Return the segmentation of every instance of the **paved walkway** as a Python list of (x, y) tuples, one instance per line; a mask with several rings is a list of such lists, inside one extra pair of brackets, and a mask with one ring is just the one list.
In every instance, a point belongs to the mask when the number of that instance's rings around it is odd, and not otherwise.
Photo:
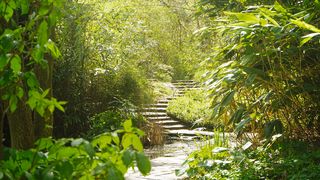
[(158, 152), (160, 157), (155, 158), (151, 160), (152, 165), (152, 169), (149, 176), (145, 176), (141, 175), (141, 174), (136, 167), (135, 170), (130, 169), (126, 176), (125, 175), (126, 180), (173, 180), (182, 179), (186, 177), (177, 177), (175, 174), (175, 170), (178, 169), (183, 168), (182, 165), (185, 160), (186, 160), (189, 153), (196, 149), (196, 143), (193, 141), (180, 142), (178, 141), (171, 144), (166, 144), (161, 148), (149, 150), (146, 150), (146, 154), (151, 154), (151, 157), (154, 152)]

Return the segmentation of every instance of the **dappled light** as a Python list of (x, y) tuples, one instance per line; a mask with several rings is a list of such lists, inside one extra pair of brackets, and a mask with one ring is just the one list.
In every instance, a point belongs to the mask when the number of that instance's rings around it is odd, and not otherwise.
[(316, 0), (237, 0), (231, 1), (203, 0), (1, 0), (0, 5), (0, 179), (106, 179), (110, 180), (173, 179), (320, 179), (320, 25), (320, 2)]

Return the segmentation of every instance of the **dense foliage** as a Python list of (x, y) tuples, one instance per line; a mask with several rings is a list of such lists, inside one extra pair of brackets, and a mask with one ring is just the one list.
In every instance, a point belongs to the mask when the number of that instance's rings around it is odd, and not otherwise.
[(214, 50), (206, 62), (208, 70), (207, 77), (208, 87), (212, 89), (214, 119), (222, 119), (235, 128), (239, 135), (249, 129), (270, 138), (273, 133), (284, 133), (290, 137), (303, 138), (313, 141), (319, 139), (319, 78), (318, 36), (320, 31), (316, 27), (318, 23), (319, 2), (315, 1), (274, 2), (269, 1), (258, 3), (246, 1), (231, 3), (235, 6), (220, 6), (213, 1), (204, 1), (200, 7), (208, 10), (209, 6), (221, 13), (215, 14), (203, 11), (206, 16), (210, 16), (215, 20), (207, 24), (203, 34), (214, 34), (217, 42), (213, 47)]
[(151, 169), (151, 165), (149, 159), (143, 154), (143, 147), (139, 137), (143, 135), (142, 131), (136, 128), (133, 128), (131, 120), (128, 120), (123, 123), (123, 129), (108, 133), (104, 133), (96, 137), (90, 142), (81, 138), (75, 139), (64, 139), (54, 140), (50, 138), (42, 139), (38, 140), (35, 148), (25, 151), (18, 151), (14, 149), (6, 149), (5, 153), (4, 160), (0, 162), (0, 179), (64, 179), (110, 179), (117, 180), (124, 179), (124, 175), (130, 167), (137, 166), (140, 172), (145, 175), (149, 173)]
[(67, 99), (68, 103), (65, 107), (66, 113), (57, 112), (55, 120), (55, 136), (77, 136), (89, 129), (89, 118), (113, 107), (121, 106), (122, 101), (128, 101), (137, 106), (151, 102), (158, 94), (153, 92), (154, 84), (149, 79), (164, 81), (170, 81), (174, 78), (182, 79), (192, 77), (196, 69), (194, 63), (201, 60), (196, 57), (197, 52), (191, 48), (190, 44), (195, 43), (192, 33), (195, 23), (188, 18), (192, 16), (192, 2), (186, 4), (181, 1), (174, 1), (167, 4), (156, 0), (150, 1), (135, 0), (131, 1), (102, 1), (97, 0), (80, 2), (74, 1), (69, 1), (64, 8), (64, 16), (57, 29), (57, 40), (62, 54), (61, 61), (55, 64), (54, 73), (54, 96), (60, 99)]
[(194, 151), (185, 162), (190, 168), (178, 171), (178, 175), (187, 174), (192, 179), (263, 179), (319, 179), (320, 165), (319, 167), (320, 151), (309, 148), (307, 144), (299, 141), (288, 142), (278, 139), (282, 136), (276, 135), (273, 140), (260, 147), (256, 148), (251, 143), (247, 143), (244, 145), (237, 148), (229, 148), (225, 138), (215, 138), (213, 143), (206, 142), (201, 149)]

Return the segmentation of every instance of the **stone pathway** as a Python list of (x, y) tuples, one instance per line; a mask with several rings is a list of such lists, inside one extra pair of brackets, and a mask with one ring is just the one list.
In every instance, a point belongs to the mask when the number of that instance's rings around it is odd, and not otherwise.
[(154, 156), (154, 152), (158, 152), (157, 158), (151, 159), (152, 169), (149, 175), (145, 176), (141, 175), (141, 174), (136, 167), (135, 170), (130, 169), (126, 176), (125, 175), (126, 180), (175, 180), (187, 178), (184, 176), (178, 178), (175, 174), (175, 170), (178, 169), (183, 168), (182, 166), (183, 162), (187, 159), (188, 154), (192, 152), (196, 147), (194, 141), (190, 141), (180, 142), (178, 141), (171, 144), (167, 144), (162, 147), (157, 149), (157, 148), (146, 150), (145, 153), (151, 155), (149, 156)]
[(178, 97), (183, 96), (186, 91), (191, 90), (198, 89), (202, 89), (195, 81), (191, 80), (181, 80), (171, 83), (174, 90), (173, 96), (166, 97), (166, 98), (158, 101), (157, 103), (148, 105), (142, 110), (142, 114), (151, 122), (156, 123), (160, 125), (164, 128), (165, 132), (169, 139), (186, 139), (190, 140), (198, 136), (196, 135), (212, 136), (213, 134), (212, 132), (208, 132), (196, 130), (190, 130), (186, 125), (182, 123), (178, 120), (171, 117), (166, 113), (166, 110), (170, 101)]
[(146, 149), (145, 152), (147, 154), (151, 157), (152, 169), (149, 176), (143, 176), (137, 169), (133, 170), (131, 169), (125, 176), (127, 180), (172, 180), (183, 179), (187, 177), (177, 177), (175, 174), (175, 170), (183, 168), (182, 165), (187, 158), (190, 153), (196, 149), (197, 144), (194, 140), (198, 135), (207, 136), (212, 136), (215, 134), (212, 132), (202, 131), (196, 130), (192, 130), (188, 127), (176, 119), (171, 118), (166, 112), (169, 101), (183, 95), (186, 91), (194, 89), (200, 89), (199, 85), (195, 81), (189, 80), (191, 81), (177, 81), (172, 83), (175, 91), (174, 95), (170, 97), (160, 100), (155, 104), (148, 105), (147, 107), (142, 110), (142, 114), (151, 122), (161, 125), (164, 129), (168, 139), (174, 143), (166, 144), (162, 147), (155, 148), (151, 149)]

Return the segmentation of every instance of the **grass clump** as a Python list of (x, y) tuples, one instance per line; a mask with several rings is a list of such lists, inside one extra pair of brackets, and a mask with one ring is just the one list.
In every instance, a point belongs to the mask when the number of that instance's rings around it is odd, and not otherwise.
[(192, 90), (187, 92), (182, 96), (177, 98), (169, 102), (169, 105), (167, 109), (167, 113), (171, 116), (178, 119), (187, 124), (189, 124), (195, 127), (199, 127), (204, 126), (211, 129), (220, 125), (217, 121), (213, 122), (214, 121), (210, 121), (210, 102), (206, 99), (207, 93), (203, 90)]

